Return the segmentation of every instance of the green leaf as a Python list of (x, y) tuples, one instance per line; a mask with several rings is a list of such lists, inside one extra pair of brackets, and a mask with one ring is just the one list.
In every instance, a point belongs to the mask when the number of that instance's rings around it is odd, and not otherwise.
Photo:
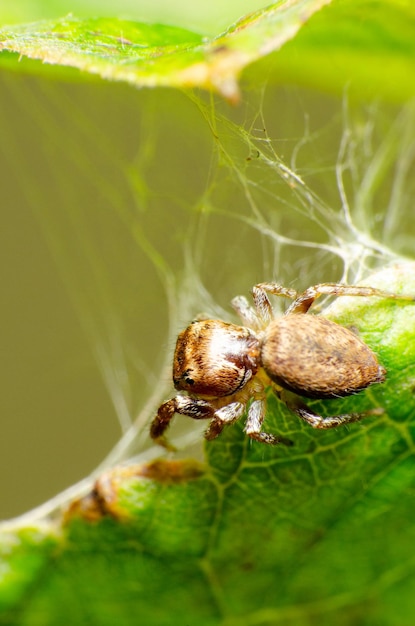
[[(373, 298), (339, 298), (328, 312), (332, 318), (354, 326), (377, 353), (388, 371), (387, 382), (353, 398), (317, 405), (322, 411), (365, 410), (371, 406), (382, 406), (386, 413), (330, 432), (316, 431), (298, 421), (275, 398), (270, 397), (267, 429), (287, 435), (296, 443), (292, 448), (266, 446), (247, 439), (240, 423), (227, 428), (217, 440), (206, 444), (206, 467), (194, 461), (159, 460), (145, 465), (116, 468), (100, 477), (90, 494), (72, 503), (63, 518), (44, 525), (4, 530), (1, 541), (3, 582), (0, 591), (2, 614), (0, 623), (19, 626), (96, 624), (101, 626), (195, 624), (202, 626), (344, 624), (401, 624), (414, 612), (413, 499), (415, 485), (414, 456), (415, 303)], [(368, 284), (395, 292), (415, 293), (414, 264), (393, 267), (370, 278)]]
[[(0, 49), (51, 64), (75, 67), (89, 74), (96, 74), (106, 79), (126, 81), (137, 86), (199, 87), (216, 90), (233, 102), (239, 98), (238, 80), (242, 71), (252, 65), (246, 77), (256, 82), (260, 80), (297, 83), (343, 94), (346, 83), (350, 95), (357, 99), (382, 96), (398, 102), (415, 94), (415, 17), (413, 4), (408, 0), (397, 3), (393, 0), (355, 2), (351, 0), (337, 0), (320, 11), (330, 0), (284, 0), (245, 17), (214, 38), (209, 38), (188, 30), (157, 24), (148, 24), (110, 18), (82, 19), (71, 17), (0, 29)], [(1, 63), (10, 65), (11, 61), (4, 52), (0, 57)], [(254, 63), (278, 51), (263, 63)], [(19, 69), (27, 68), (24, 62)]]
[(293, 4), (289, 2), (276, 3), (241, 20), (222, 35), (212, 40), (205, 40), (202, 36), (183, 29), (157, 24), (153, 25), (103, 18), (80, 20), (70, 16), (56, 21), (47, 21), (0, 30), (0, 48), (49, 63), (72, 66), (108, 79), (123, 80), (139, 86), (165, 86), (214, 88), (233, 101), (238, 97), (237, 77), (246, 65), (275, 49), (279, 49), (287, 40), (292, 38), (313, 13), (326, 4), (329, 0), (302, 0)]

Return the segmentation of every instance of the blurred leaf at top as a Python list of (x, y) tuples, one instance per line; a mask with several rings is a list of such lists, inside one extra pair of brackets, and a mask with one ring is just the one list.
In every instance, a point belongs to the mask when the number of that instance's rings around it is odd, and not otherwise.
[(60, 19), (3, 28), (0, 32), (0, 48), (33, 59), (39, 59), (47, 63), (74, 67), (107, 79), (126, 81), (138, 86), (199, 87), (216, 90), (229, 100), (236, 101), (239, 96), (238, 80), (242, 71), (252, 63), (284, 47), (295, 37), (295, 42), (270, 64), (256, 69), (255, 82), (264, 70), (268, 80), (302, 83), (332, 91), (342, 91), (346, 83), (355, 97), (384, 96), (392, 100), (400, 100), (414, 94), (415, 86), (415, 23), (413, 6), (408, 2), (376, 2), (374, 11), (370, 2), (356, 3), (350, 0), (338, 0), (327, 6), (330, 0), (298, 0), (294, 2), (279, 2), (242, 18), (223, 33), (211, 38), (177, 27), (106, 18), (80, 19), (70, 16)]
[(204, 40), (202, 36), (179, 28), (135, 23), (104, 18), (81, 20), (71, 17), (3, 30), (0, 34), (0, 46), (4, 49), (50, 63), (73, 66), (108, 78), (130, 82), (139, 86), (213, 87), (231, 99), (236, 99), (238, 92), (236, 80), (240, 72), (247, 64), (276, 49), (293, 36), (308, 18), (325, 4), (328, 0), (302, 0), (296, 3), (278, 3), (242, 19), (222, 35), (212, 40)]

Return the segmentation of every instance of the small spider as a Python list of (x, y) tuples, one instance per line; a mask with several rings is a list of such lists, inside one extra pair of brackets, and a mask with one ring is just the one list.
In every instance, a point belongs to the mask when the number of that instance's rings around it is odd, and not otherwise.
[[(322, 417), (305, 405), (299, 396), (321, 400), (346, 396), (357, 393), (372, 384), (384, 382), (386, 371), (369, 347), (350, 330), (320, 316), (306, 314), (316, 298), (323, 296), (359, 296), (414, 300), (414, 297), (387, 293), (370, 287), (325, 283), (310, 287), (301, 294), (274, 283), (262, 283), (252, 287), (254, 309), (242, 295), (233, 299), (232, 305), (243, 322), (243, 326), (210, 319), (193, 322), (178, 336), (173, 364), (173, 380), (175, 388), (189, 395), (179, 394), (161, 405), (151, 425), (150, 433), (153, 440), (168, 449), (174, 449), (163, 436), (175, 412), (196, 419), (212, 419), (204, 437), (209, 440), (216, 438), (226, 425), (232, 424), (243, 415), (250, 400), (244, 431), (248, 436), (263, 443), (292, 445), (290, 440), (261, 431), (266, 409), (266, 390), (270, 386), (291, 411), (315, 428), (326, 429), (357, 421), (369, 413), (380, 414), (381, 410)], [(268, 294), (287, 297), (294, 300), (282, 317), (275, 317)]]

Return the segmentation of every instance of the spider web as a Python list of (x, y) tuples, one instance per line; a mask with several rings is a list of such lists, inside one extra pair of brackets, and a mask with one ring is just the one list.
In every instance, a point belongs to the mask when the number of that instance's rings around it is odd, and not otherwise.
[[(105, 108), (99, 95), (88, 101), (84, 86), (64, 87), (8, 82), (11, 103), (24, 115), (42, 139), (37, 145), (39, 161), (47, 172), (47, 183), (40, 184), (34, 164), (20, 150), (8, 127), (1, 128), (8, 145), (7, 159), (24, 173), (26, 201), (36, 216), (95, 357), (123, 434), (108, 456), (92, 474), (133, 457), (142, 461), (160, 455), (160, 450), (149, 445), (148, 424), (159, 403), (171, 394), (170, 363), (177, 332), (199, 314), (235, 321), (229, 302), (237, 294), (248, 295), (253, 283), (272, 280), (299, 291), (318, 282), (358, 282), (375, 268), (384, 267), (413, 253), (414, 214), (411, 207), (414, 194), (415, 118), (413, 105), (397, 110), (378, 105), (359, 107), (297, 89), (273, 89), (247, 94), (242, 106), (232, 110), (222, 102), (174, 93), (146, 92), (138, 94), (123, 87), (108, 87), (118, 94)], [(187, 454), (201, 454), (201, 426), (181, 419), (174, 438)], [(37, 511), (40, 516), (90, 484), (89, 478)], [(96, 106), (103, 106), (100, 118)]]

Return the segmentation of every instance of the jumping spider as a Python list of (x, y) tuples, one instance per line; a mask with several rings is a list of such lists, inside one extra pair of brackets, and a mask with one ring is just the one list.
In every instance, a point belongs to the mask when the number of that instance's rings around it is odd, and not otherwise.
[[(370, 348), (350, 330), (320, 316), (305, 314), (319, 296), (359, 296), (414, 300), (413, 296), (404, 296), (388, 293), (370, 287), (325, 283), (310, 287), (300, 294), (294, 290), (272, 283), (261, 283), (252, 288), (254, 307), (242, 295), (233, 299), (232, 305), (243, 322), (243, 326), (210, 319), (193, 322), (178, 336), (173, 364), (173, 380), (175, 388), (189, 395), (179, 394), (161, 405), (151, 425), (150, 433), (153, 440), (168, 449), (174, 449), (163, 436), (175, 412), (196, 419), (212, 419), (204, 437), (209, 440), (216, 438), (226, 425), (232, 424), (242, 416), (250, 400), (244, 431), (248, 436), (263, 443), (292, 445), (289, 440), (261, 431), (266, 409), (266, 389), (270, 386), (291, 411), (315, 428), (326, 429), (357, 421), (368, 414), (353, 413), (322, 417), (305, 405), (298, 396), (322, 400), (355, 394), (372, 384), (384, 382), (386, 371)], [(281, 318), (275, 316), (268, 294), (287, 297), (294, 300)]]

